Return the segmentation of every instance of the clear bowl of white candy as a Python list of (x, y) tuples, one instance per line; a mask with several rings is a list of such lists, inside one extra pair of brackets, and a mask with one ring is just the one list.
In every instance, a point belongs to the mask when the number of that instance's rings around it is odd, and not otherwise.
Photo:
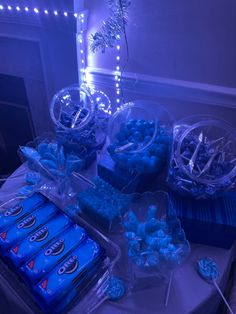
[(173, 122), (165, 108), (156, 103), (148, 101), (136, 101), (125, 104), (116, 110), (109, 123), (109, 134), (108, 138), (109, 142), (107, 148), (110, 155), (117, 165), (123, 169), (138, 173), (152, 173), (160, 171), (162, 169), (166, 162), (171, 140)]
[(50, 115), (56, 127), (57, 141), (64, 146), (65, 151), (77, 153), (77, 155), (94, 156), (94, 152), (102, 148), (105, 143), (108, 123), (111, 116), (111, 103), (106, 94), (101, 91), (91, 89), (84, 85), (80, 86), (76, 85), (72, 85), (59, 91), (53, 98), (50, 105)]
[(125, 239), (127, 244), (128, 266), (127, 268), (131, 285), (133, 289), (145, 288), (160, 283), (160, 280), (167, 279), (175, 269), (183, 263), (190, 253), (190, 246), (187, 240), (183, 229), (174, 209), (167, 193), (162, 191), (153, 193), (149, 192), (142, 194), (134, 194), (132, 203), (129, 210), (126, 214), (123, 221)]
[(189, 196), (198, 199), (214, 198), (220, 196), (225, 192), (235, 187), (236, 177), (236, 132), (234, 128), (224, 121), (209, 116), (193, 116), (185, 119), (175, 124), (174, 128), (172, 153), (169, 166), (168, 179), (169, 186), (175, 191), (184, 196)]

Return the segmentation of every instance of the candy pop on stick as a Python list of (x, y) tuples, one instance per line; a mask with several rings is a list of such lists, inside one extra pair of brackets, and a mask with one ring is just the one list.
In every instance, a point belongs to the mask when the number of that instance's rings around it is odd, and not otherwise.
[(208, 282), (212, 282), (216, 288), (223, 300), (229, 311), (229, 313), (234, 314), (234, 313), (229, 304), (225, 298), (217, 282), (217, 278), (219, 277), (219, 271), (218, 267), (216, 263), (213, 259), (209, 258), (203, 258), (197, 262), (197, 270), (199, 274), (204, 280)]

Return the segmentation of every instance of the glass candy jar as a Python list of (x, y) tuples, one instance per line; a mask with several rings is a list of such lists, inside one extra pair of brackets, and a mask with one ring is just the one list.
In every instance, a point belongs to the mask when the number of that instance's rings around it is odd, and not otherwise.
[(168, 182), (170, 187), (174, 190), (185, 196), (190, 196), (199, 199), (204, 199), (216, 197), (222, 195), (225, 191), (235, 187), (236, 169), (236, 145), (235, 132), (234, 128), (229, 125), (225, 122), (211, 117), (196, 117), (190, 117), (179, 122), (174, 126), (173, 143), (168, 175)]
[(111, 112), (111, 104), (109, 99), (103, 92), (90, 89), (83, 85), (80, 87), (76, 85), (72, 85), (59, 91), (53, 98), (50, 107), (50, 115), (56, 127), (57, 141), (63, 146), (66, 153), (73, 153), (85, 161), (85, 166), (88, 166), (96, 157), (96, 151), (102, 148), (105, 142), (106, 136), (106, 129)]
[(146, 173), (155, 173), (160, 171), (166, 163), (172, 131), (172, 122), (168, 113), (163, 107), (155, 103), (147, 101), (133, 101), (135, 102), (128, 103), (117, 109), (117, 110), (111, 119), (109, 126), (109, 140), (108, 151), (111, 157), (115, 162), (117, 166), (130, 172), (139, 174)]

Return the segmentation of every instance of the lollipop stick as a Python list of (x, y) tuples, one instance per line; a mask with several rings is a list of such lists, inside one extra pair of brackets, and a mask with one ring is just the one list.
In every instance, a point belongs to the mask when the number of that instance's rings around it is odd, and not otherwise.
[(24, 196), (18, 196), (16, 197), (15, 197), (7, 201), (0, 205), (0, 209), (1, 208), (10, 203), (14, 201), (15, 200), (20, 199), (24, 199), (28, 197)]
[(78, 173), (74, 172), (73, 171), (73, 175), (77, 178), (89, 184), (94, 188), (96, 188), (96, 186), (92, 181), (88, 179), (84, 176)]
[(173, 275), (173, 271), (172, 271), (170, 276), (168, 285), (167, 290), (165, 301), (165, 307), (169, 306), (168, 305), (170, 293), (170, 291), (172, 283)]
[(230, 313), (233, 314), (234, 314), (234, 313), (231, 308), (224, 296), (222, 292), (215, 279), (213, 281), (214, 285), (221, 296)]

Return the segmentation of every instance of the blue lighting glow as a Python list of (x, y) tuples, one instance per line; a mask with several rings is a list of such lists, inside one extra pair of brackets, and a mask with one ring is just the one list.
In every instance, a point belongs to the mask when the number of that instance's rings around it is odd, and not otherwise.
[(75, 19), (79, 18), (83, 25), (84, 21), (85, 15), (84, 13), (79, 14), (75, 12), (71, 11), (65, 11), (55, 10), (51, 11), (47, 9), (42, 10), (42, 11), (35, 7), (23, 6), (18, 5), (15, 7), (10, 6), (12, 5), (4, 5), (0, 3), (0, 11), (3, 12), (13, 11), (19, 13), (24, 12), (22, 13), (26, 12), (35, 13), (33, 14), (37, 15), (40, 13), (44, 13), (45, 15), (49, 15), (50, 13), (55, 16), (58, 16), (71, 17)]

